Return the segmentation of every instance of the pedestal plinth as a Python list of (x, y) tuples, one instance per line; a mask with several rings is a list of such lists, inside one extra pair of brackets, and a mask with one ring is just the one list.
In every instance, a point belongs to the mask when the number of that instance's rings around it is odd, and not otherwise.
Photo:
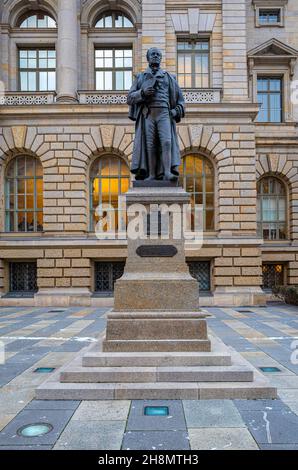
[[(207, 335), (206, 315), (199, 312), (199, 290), (197, 281), (190, 275), (188, 266), (185, 260), (183, 229), (183, 210), (190, 200), (190, 196), (182, 188), (170, 186), (160, 187), (135, 187), (126, 193), (126, 199), (128, 214), (135, 203), (145, 208), (142, 214), (143, 226), (143, 237), (133, 239), (128, 235), (128, 255), (123, 277), (115, 282), (114, 303), (114, 311), (108, 315), (107, 331), (103, 346), (103, 351), (210, 351), (210, 342)], [(176, 230), (179, 223), (181, 230)]]

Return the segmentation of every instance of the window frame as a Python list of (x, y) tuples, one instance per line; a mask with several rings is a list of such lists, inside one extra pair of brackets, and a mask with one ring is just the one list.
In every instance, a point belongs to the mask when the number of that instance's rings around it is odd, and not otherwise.
[[(88, 229), (89, 233), (95, 233), (96, 226), (96, 222), (94, 220), (94, 213), (96, 208), (93, 207), (93, 182), (96, 178), (100, 179), (100, 176), (94, 177), (91, 176), (92, 168), (96, 161), (102, 158), (107, 157), (114, 158), (118, 160), (118, 166), (121, 171), (121, 163), (123, 162), (127, 167), (128, 172), (127, 176), (122, 176), (120, 170), (117, 175), (113, 176), (109, 175), (104, 178), (113, 179), (118, 178), (118, 188), (121, 188), (121, 179), (124, 178), (128, 180), (128, 189), (131, 185), (131, 177), (128, 163), (125, 158), (119, 155), (110, 152), (97, 156), (91, 161), (88, 172), (88, 188), (89, 194), (88, 201), (89, 199), (88, 218), (89, 218), (88, 225)], [(120, 191), (117, 195), (125, 194)]]
[[(259, 105), (258, 97), (259, 91), (258, 88), (258, 83), (259, 79), (267, 80), (267, 81), (276, 79), (280, 80), (280, 91), (276, 92), (272, 91), (268, 87), (266, 91), (260, 92), (264, 94), (268, 97), (272, 95), (280, 95), (281, 117), (280, 121), (270, 121), (272, 120), (260, 121), (258, 120), (259, 112), (256, 118), (255, 122), (259, 124), (268, 124), (272, 125), (273, 124), (277, 125), (282, 123), (285, 121), (284, 98), (284, 78), (282, 75), (278, 74), (275, 75), (257, 74), (256, 83), (256, 88), (257, 102)], [(270, 106), (270, 98), (268, 101), (269, 106), (268, 107), (268, 117), (271, 109)]]
[[(263, 221), (262, 216), (262, 211), (261, 207), (260, 222), (258, 219), (258, 205), (259, 201), (262, 196), (267, 196), (264, 194), (259, 194), (257, 186), (257, 208), (256, 212), (257, 218), (257, 232), (261, 238), (263, 238), (265, 243), (273, 243), (280, 242), (278, 243), (288, 242), (290, 238), (290, 232), (289, 227), (290, 229), (289, 206), (289, 193), (288, 186), (282, 179), (275, 175), (267, 174), (258, 179), (257, 184), (261, 183), (263, 179), (272, 179), (276, 180), (283, 186), (285, 194), (284, 196), (285, 204), (285, 220), (283, 221), (273, 220), (275, 221)], [(271, 239), (273, 238), (264, 239), (263, 235), (263, 224), (269, 224), (276, 225), (278, 229), (283, 222), (285, 229), (285, 239), (281, 238)], [(268, 193), (267, 197), (271, 196), (277, 199), (282, 196), (275, 194), (270, 194)]]
[[(125, 12), (120, 10), (105, 10), (99, 14), (96, 18), (93, 24), (93, 28), (96, 30), (113, 31), (121, 31), (134, 30), (135, 28), (134, 22), (132, 18)], [(115, 24), (115, 18), (116, 14), (120, 14), (124, 17), (128, 19), (132, 24), (132, 26), (125, 27), (125, 26), (120, 27), (116, 27)], [(112, 26), (110, 27), (105, 26), (101, 27), (102, 26), (96, 26), (96, 25), (100, 20), (103, 16), (104, 18), (107, 16), (112, 16)]]
[[(17, 28), (21, 30), (54, 30), (58, 29), (58, 26), (57, 21), (52, 14), (48, 12), (43, 10), (33, 10), (28, 12), (27, 12), (22, 15), (19, 16), (16, 23), (16, 28)], [(36, 26), (22, 27), (21, 24), (27, 19), (33, 16), (37, 16), (37, 18), (39, 14), (43, 14), (43, 15), (48, 17), (55, 22), (55, 26), (51, 26), (43, 27)], [(38, 22), (38, 17), (37, 20)]]
[[(129, 89), (124, 89), (120, 90), (116, 89), (116, 73), (118, 70), (123, 72), (127, 71), (131, 71), (132, 77), (132, 82), (133, 84), (134, 64), (134, 52), (133, 45), (126, 46), (124, 45), (99, 46), (95, 46), (94, 49), (93, 59), (94, 61), (94, 89), (99, 92), (104, 93), (121, 93), (129, 91)], [(96, 68), (96, 50), (113, 50), (113, 64), (112, 68)], [(97, 73), (101, 71), (112, 71), (112, 88), (109, 90), (99, 90), (97, 87), (97, 81), (96, 77)], [(115, 50), (122, 50), (120, 51), (130, 50), (131, 54), (132, 66), (128, 68), (129, 67), (117, 68), (115, 66)]]
[[(28, 93), (54, 93), (57, 88), (57, 52), (55, 46), (30, 47), (22, 46), (17, 46), (17, 87), (19, 92)], [(55, 68), (46, 68), (48, 69), (38, 67), (34, 68), (20, 68), (20, 51), (31, 51), (37, 51), (37, 58), (36, 58), (38, 65), (40, 60), (39, 51), (55, 51), (55, 62), (56, 60)], [(53, 70), (55, 73), (55, 90), (40, 90), (40, 81), (39, 72), (48, 72)], [(21, 71), (28, 72), (35, 72), (36, 76), (36, 90), (21, 90)]]
[[(42, 224), (42, 230), (37, 230), (38, 223), (37, 216), (38, 213), (42, 213), (42, 220), (43, 218), (44, 209), (43, 198), (42, 199), (42, 207), (38, 209), (37, 199), (38, 197), (37, 186), (36, 182), (42, 180), (42, 197), (44, 192), (43, 171), (41, 176), (36, 176), (36, 163), (40, 164), (40, 168), (43, 170), (41, 162), (35, 156), (24, 154), (20, 154), (10, 160), (6, 166), (4, 177), (4, 215), (5, 213), (4, 222), (4, 232), (8, 234), (41, 234), (44, 230), (44, 221)], [(28, 210), (27, 208), (19, 209), (17, 202), (19, 194), (23, 194), (25, 199), (27, 195), (26, 184), (24, 193), (19, 193), (17, 186), (18, 180), (22, 180), (24, 181), (33, 179), (34, 188), (33, 189), (33, 206), (32, 210)], [(17, 171), (17, 159), (20, 159), (24, 157), (34, 160), (34, 176), (18, 176)], [(26, 230), (15, 230), (18, 225), (18, 213), (33, 213), (33, 219), (34, 229), (31, 231), (27, 229), (27, 216), (26, 219)], [(9, 190), (9, 181), (13, 180), (14, 192), (13, 194), (14, 198), (14, 207), (11, 211), (9, 202), (10, 200), (11, 194)], [(8, 177), (7, 174), (9, 166), (14, 164), (13, 177)], [(10, 225), (10, 215), (13, 214), (14, 224), (14, 229), (13, 231), (9, 229)]]
[[(265, 28), (276, 27), (280, 28), (285, 26), (285, 16), (284, 5), (278, 4), (278, 0), (276, 0), (275, 4), (270, 5), (266, 5), (264, 1), (264, 0), (260, 3), (261, 4), (255, 5), (255, 26), (258, 28)], [(279, 10), (280, 14), (280, 18), (279, 22), (273, 23), (262, 23), (260, 20), (260, 11), (267, 11), (265, 10), (270, 11), (275, 10)]]
[(261, 286), (264, 291), (270, 293), (268, 292), (272, 292), (272, 287), (265, 287), (263, 282), (264, 278), (263, 269), (265, 265), (276, 266), (282, 266), (282, 276), (283, 280), (282, 281), (282, 285), (284, 286), (286, 285), (287, 275), (288, 263), (284, 262), (273, 261), (271, 262), (263, 261), (262, 264), (262, 284)]
[[(190, 42), (194, 47), (195, 43), (204, 42), (208, 43), (208, 49), (205, 54), (204, 51), (197, 50), (193, 47), (191, 51), (191, 87), (180, 87), (184, 90), (189, 90), (193, 89), (197, 90), (208, 89), (211, 87), (211, 61), (212, 57), (211, 50), (211, 40), (210, 36), (199, 36), (192, 38), (188, 36), (182, 35), (177, 35), (176, 48), (176, 58), (177, 56), (176, 68), (177, 80), (179, 84), (179, 75), (186, 75), (184, 74), (179, 74), (179, 55), (185, 54), (188, 50), (180, 50), (180, 53), (178, 48), (178, 44), (182, 42)], [(206, 57), (207, 54), (208, 60), (208, 87), (198, 87), (194, 86), (196, 77), (195, 70), (195, 62), (196, 52), (201, 54), (203, 52)], [(200, 74), (201, 78), (204, 74)]]
[[(203, 219), (204, 226), (202, 231), (205, 233), (210, 232), (214, 232), (216, 229), (216, 215), (217, 211), (216, 200), (216, 189), (217, 187), (216, 174), (213, 162), (209, 158), (202, 154), (191, 153), (187, 153), (182, 156), (181, 161), (181, 166), (182, 164), (184, 169), (186, 164), (184, 162), (188, 157), (192, 157), (197, 158), (202, 160), (204, 169), (205, 163), (209, 165), (212, 170), (213, 182), (213, 192), (206, 191), (206, 174), (207, 173), (203, 172), (202, 181)], [(206, 194), (213, 194), (212, 202), (213, 222), (212, 227), (207, 229), (206, 226), (206, 211), (207, 213), (206, 204)], [(194, 191), (191, 193), (187, 191), (186, 184), (187, 173), (183, 172), (180, 172), (179, 180), (181, 181), (183, 178), (182, 186), (190, 195), (201, 194)], [(196, 178), (194, 173), (188, 177)], [(211, 212), (211, 209), (208, 210)]]

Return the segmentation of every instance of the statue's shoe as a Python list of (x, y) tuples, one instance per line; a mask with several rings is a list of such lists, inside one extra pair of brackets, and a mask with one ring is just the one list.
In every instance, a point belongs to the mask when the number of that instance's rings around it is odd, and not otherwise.
[(152, 181), (156, 180), (155, 176), (148, 176), (148, 177), (143, 180), (145, 181)]
[(178, 177), (178, 176), (172, 173), (166, 173), (164, 176), (164, 180), (167, 181), (171, 181), (173, 182), (177, 181)]

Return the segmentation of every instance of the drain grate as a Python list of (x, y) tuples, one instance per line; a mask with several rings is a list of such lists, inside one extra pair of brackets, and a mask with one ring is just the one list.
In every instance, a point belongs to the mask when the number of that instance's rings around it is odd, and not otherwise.
[(244, 310), (246, 309), (242, 310), (237, 310), (238, 313), (254, 313), (250, 310)]
[(65, 310), (50, 310), (46, 313), (61, 313), (65, 312)]

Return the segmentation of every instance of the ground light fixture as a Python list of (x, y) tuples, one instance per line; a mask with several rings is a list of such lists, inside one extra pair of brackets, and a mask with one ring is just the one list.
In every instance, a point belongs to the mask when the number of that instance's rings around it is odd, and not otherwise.
[(17, 434), (22, 437), (39, 437), (44, 435), (52, 431), (53, 427), (51, 424), (47, 423), (34, 423), (32, 424), (28, 424), (18, 429)]
[(144, 415), (147, 416), (168, 416), (169, 414), (169, 408), (166, 406), (146, 406), (144, 409)]
[(263, 372), (268, 373), (272, 373), (281, 372), (281, 369), (277, 368), (279, 367), (269, 366), (263, 366), (258, 368)]
[(56, 369), (52, 367), (39, 367), (34, 370), (34, 373), (50, 373), (54, 371)]

